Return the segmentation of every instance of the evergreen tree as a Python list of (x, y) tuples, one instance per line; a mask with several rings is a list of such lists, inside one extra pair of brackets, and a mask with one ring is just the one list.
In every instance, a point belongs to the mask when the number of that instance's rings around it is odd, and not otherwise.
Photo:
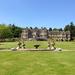
[(52, 28), (49, 28), (49, 31), (52, 31)]

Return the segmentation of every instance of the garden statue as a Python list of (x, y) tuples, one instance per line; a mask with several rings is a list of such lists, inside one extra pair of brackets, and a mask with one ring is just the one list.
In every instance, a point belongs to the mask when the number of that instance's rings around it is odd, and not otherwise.
[(55, 42), (53, 40), (51, 43), (51, 50), (55, 50), (56, 49), (55, 46)]
[(53, 50), (57, 49), (55, 48), (55, 44), (54, 39), (53, 40), (51, 36), (48, 41), (48, 49)]
[(22, 44), (19, 40), (18, 45), (18, 47), (21, 48), (21, 44)]
[(50, 42), (48, 42), (48, 49), (52, 48), (50, 46)]
[(25, 45), (24, 41), (22, 45), (23, 47), (25, 50)]

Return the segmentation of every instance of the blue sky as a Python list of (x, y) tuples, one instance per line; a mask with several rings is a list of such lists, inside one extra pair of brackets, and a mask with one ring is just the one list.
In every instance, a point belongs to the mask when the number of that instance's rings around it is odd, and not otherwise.
[(54, 27), (58, 28), (62, 28), (67, 24), (69, 24), (72, 20), (75, 24), (75, 0), (0, 0), (0, 23), (10, 24), (14, 24), (13, 23), (18, 26), (23, 27), (28, 27), (26, 26), (31, 27), (45, 27), (50, 28), (48, 27), (56, 28)]

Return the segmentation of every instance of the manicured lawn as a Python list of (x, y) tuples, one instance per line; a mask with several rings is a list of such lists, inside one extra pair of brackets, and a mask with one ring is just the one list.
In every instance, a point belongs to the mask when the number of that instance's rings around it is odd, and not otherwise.
[(18, 52), (20, 51), (16, 52), (2, 52), (1, 50), (0, 55), (0, 75), (75, 75), (75, 52), (71, 51), (72, 52), (68, 51), (70, 52), (48, 52), (50, 51), (45, 52), (43, 51), (44, 52), (38, 51), (40, 52), (33, 51), (35, 52), (31, 51), (33, 52), (26, 51), (28, 52)]
[[(63, 49), (64, 50), (71, 50), (69, 51), (61, 51), (57, 52), (53, 51), (0, 51), (0, 75), (75, 75), (75, 42), (56, 42), (56, 47), (59, 47)], [(1, 42), (0, 44), (0, 48), (8, 48), (17, 47), (17, 42), (3, 42), (3, 43)], [(37, 43), (35, 41), (31, 41), (29, 42), (25, 42), (26, 44), (26, 48), (33, 48), (33, 44)], [(38, 40), (38, 44), (41, 44), (40, 48), (47, 48), (47, 43), (46, 41), (40, 42)]]
[[(55, 42), (55, 46), (58, 48), (62, 48), (64, 50), (75, 50), (75, 42)], [(38, 48), (47, 48), (48, 46), (48, 42), (46, 41), (36, 41), (38, 42), (34, 41), (25, 41), (26, 47), (27, 48), (34, 48), (34, 44), (40, 44), (40, 47)], [(17, 46), (18, 42), (0, 42), (0, 48), (8, 48), (6, 49), (11, 48), (15, 47), (15, 49), (18, 45)]]
[(59, 47), (63, 49), (64, 50), (74, 50), (75, 52), (75, 41), (73, 42), (56, 42), (56, 47)]

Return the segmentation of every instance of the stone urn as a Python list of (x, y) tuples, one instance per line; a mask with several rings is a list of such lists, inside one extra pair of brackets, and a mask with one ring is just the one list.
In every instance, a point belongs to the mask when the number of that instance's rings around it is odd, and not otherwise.
[(34, 46), (37, 50), (40, 45), (38, 44), (34, 44)]

